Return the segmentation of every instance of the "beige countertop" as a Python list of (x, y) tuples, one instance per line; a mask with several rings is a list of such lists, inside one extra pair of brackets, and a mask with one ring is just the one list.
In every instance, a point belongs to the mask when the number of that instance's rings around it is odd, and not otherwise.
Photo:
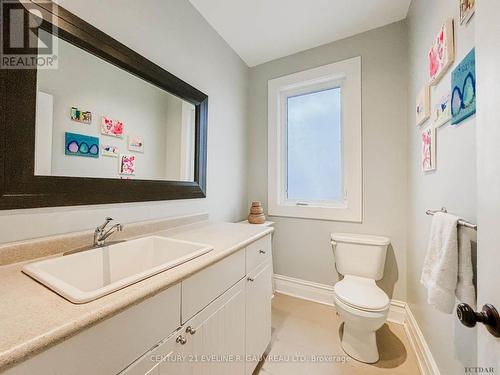
[(214, 245), (214, 250), (198, 258), (86, 304), (76, 305), (66, 300), (21, 272), (22, 266), (30, 261), (0, 266), (0, 372), (11, 367), (99, 322), (116, 314), (152, 296), (190, 276), (194, 273), (224, 258), (274, 230), (270, 228), (245, 224), (217, 223), (205, 221), (157, 232), (154, 234), (168, 237)]

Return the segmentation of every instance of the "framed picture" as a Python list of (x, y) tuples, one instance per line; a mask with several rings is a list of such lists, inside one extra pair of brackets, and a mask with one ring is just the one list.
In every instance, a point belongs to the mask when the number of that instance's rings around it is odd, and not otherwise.
[(436, 169), (436, 130), (433, 126), (429, 125), (421, 131), (421, 164), (423, 172), (431, 171)]
[(456, 125), (472, 115), (476, 113), (476, 83), (475, 60), (475, 49), (472, 49), (457, 66), (452, 73), (451, 94), (451, 106), (452, 124)]
[(451, 93), (449, 92), (441, 97), (440, 97), (438, 101), (434, 105), (432, 114), (432, 118), (435, 128), (439, 127), (447, 123), (451, 120)]
[(111, 145), (102, 145), (101, 148), (101, 154), (102, 156), (113, 157), (118, 157), (119, 153), (119, 150), (117, 146)]
[(415, 112), (416, 118), (416, 126), (420, 125), (427, 120), (430, 116), (430, 87), (427, 85), (425, 85), (420, 92), (417, 97), (416, 102)]
[(475, 0), (459, 0), (460, 12), (460, 23), (462, 24), (466, 23), (471, 19), (475, 12)]
[(144, 151), (144, 141), (142, 137), (135, 136), (129, 135), (128, 138), (128, 150), (134, 152), (139, 152), (143, 153)]
[(135, 173), (135, 167), (136, 157), (137, 156), (133, 155), (121, 154), (119, 160), (119, 174), (124, 175), (134, 175)]
[(89, 111), (83, 111), (75, 107), (72, 107), (70, 111), (70, 119), (76, 122), (84, 123), (89, 125), (92, 121), (92, 113)]
[(97, 158), (99, 157), (99, 138), (80, 134), (65, 132), (65, 155), (86, 157)]
[(116, 120), (111, 119), (105, 116), (102, 116), (101, 127), (101, 133), (104, 135), (117, 137), (122, 139), (124, 131), (124, 126), (123, 122)]
[(434, 40), (433, 44), (428, 53), (428, 65), (429, 81), (431, 85), (437, 84), (442, 77), (453, 63), (455, 59), (454, 34), (454, 28), (453, 19), (450, 18), (442, 25), (439, 32)]

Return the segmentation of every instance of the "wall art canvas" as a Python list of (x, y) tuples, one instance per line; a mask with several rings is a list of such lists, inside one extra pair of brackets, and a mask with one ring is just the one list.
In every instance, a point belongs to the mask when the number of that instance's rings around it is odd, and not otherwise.
[(460, 23), (462, 24), (466, 23), (471, 19), (474, 14), (475, 10), (475, 0), (459, 0), (460, 8)]
[(467, 55), (452, 72), (452, 83), (451, 104), (452, 124), (458, 124), (470, 116), (476, 113), (476, 84), (475, 61), (475, 49), (472, 49)]
[(92, 122), (92, 113), (89, 111), (83, 111), (75, 107), (72, 107), (70, 111), (70, 116), (71, 120), (82, 123), (89, 124)]
[(68, 155), (88, 157), (97, 158), (99, 157), (99, 138), (80, 134), (65, 132), (65, 154)]
[(446, 95), (442, 96), (434, 106), (432, 115), (432, 119), (435, 127), (439, 127), (447, 123), (451, 120), (451, 93), (447, 93)]
[(434, 127), (429, 125), (422, 130), (421, 135), (421, 157), (422, 169), (424, 172), (431, 171), (436, 169), (436, 150), (435, 137), (436, 131)]
[(437, 84), (438, 82), (447, 71), (454, 61), (455, 59), (454, 36), (454, 28), (453, 19), (450, 18), (442, 25), (440, 30), (434, 41), (432, 46), (428, 53), (428, 64), (430, 84), (433, 85)]
[(419, 125), (426, 121), (430, 116), (430, 89), (428, 85), (425, 85), (420, 92), (417, 97), (416, 102), (415, 112), (416, 118), (416, 124)]
[(103, 156), (114, 157), (118, 157), (119, 151), (118, 147), (113, 145), (102, 145), (101, 148), (101, 155)]
[(123, 154), (124, 155), (120, 155), (119, 172), (120, 174), (125, 175), (134, 175), (135, 173), (135, 167), (136, 157), (135, 155), (131, 155)]
[(102, 117), (101, 128), (101, 133), (105, 135), (117, 137), (122, 138), (123, 136), (124, 130), (124, 126), (123, 122), (111, 119), (105, 116)]
[(128, 139), (128, 150), (130, 151), (143, 153), (144, 151), (144, 141), (142, 137), (134, 136), (129, 134)]

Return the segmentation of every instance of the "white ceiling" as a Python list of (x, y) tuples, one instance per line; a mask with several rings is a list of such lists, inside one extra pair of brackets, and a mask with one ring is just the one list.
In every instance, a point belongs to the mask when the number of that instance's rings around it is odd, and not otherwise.
[(203, 16), (250, 67), (255, 65), (366, 31), (406, 18), (411, 0), (189, 0)]

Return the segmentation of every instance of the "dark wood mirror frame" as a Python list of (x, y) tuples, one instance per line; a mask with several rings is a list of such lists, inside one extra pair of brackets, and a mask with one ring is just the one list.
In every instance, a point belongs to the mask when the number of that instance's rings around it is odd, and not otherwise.
[[(43, 207), (134, 202), (202, 198), (206, 196), (208, 96), (203, 93), (63, 8), (51, 2), (32, 0), (27, 4), (22, 4), (23, 8), (37, 9), (43, 16), (41, 28), (51, 33), (56, 30), (58, 37), (119, 67), (193, 104), (196, 108), (195, 123), (196, 134), (195, 141), (195, 157), (194, 182), (143, 180), (130, 180), (78, 177), (34, 176), (34, 163), (37, 69), (0, 69), (0, 209), (13, 209)], [(2, 19), (4, 32), (8, 26), (6, 19)]]

